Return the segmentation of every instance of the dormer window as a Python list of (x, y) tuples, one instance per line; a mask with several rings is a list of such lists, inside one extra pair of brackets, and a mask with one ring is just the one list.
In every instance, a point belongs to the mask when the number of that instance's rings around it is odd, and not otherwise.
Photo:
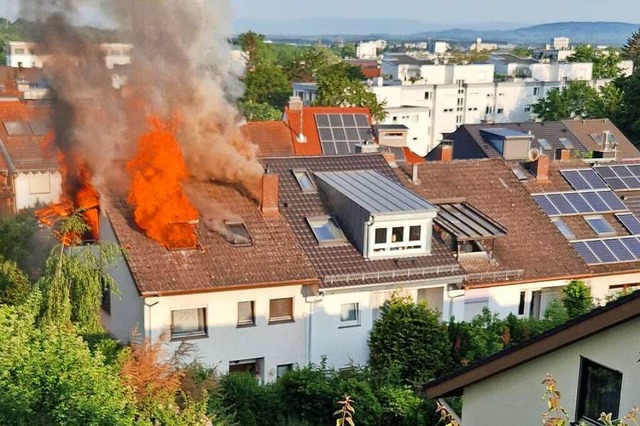
[(307, 218), (307, 221), (320, 245), (331, 245), (346, 243), (346, 238), (342, 231), (332, 217), (325, 216), (321, 217)]
[(374, 228), (374, 242), (372, 252), (378, 254), (386, 252), (411, 251), (424, 251), (426, 242), (422, 238), (424, 225), (413, 225), (382, 227)]
[(252, 240), (246, 227), (244, 223), (231, 221), (226, 221), (225, 224), (227, 229), (229, 233), (229, 239), (231, 243), (237, 246), (246, 246), (252, 244)]
[(305, 170), (292, 170), (292, 171), (299, 185), (303, 192), (308, 193), (312, 193), (316, 192), (316, 188), (309, 173)]

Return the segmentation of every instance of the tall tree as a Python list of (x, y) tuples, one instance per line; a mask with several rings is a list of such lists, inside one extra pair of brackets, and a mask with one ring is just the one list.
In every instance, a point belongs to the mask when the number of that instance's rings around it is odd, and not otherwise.
[(287, 78), (282, 69), (276, 65), (264, 63), (260, 63), (253, 70), (249, 70), (245, 78), (245, 94), (242, 101), (258, 104), (266, 103), (278, 109), (282, 108), (291, 94), (291, 87)]
[(238, 35), (238, 41), (242, 49), (247, 55), (247, 68), (251, 70), (252, 69), (257, 66), (260, 59), (260, 55), (261, 51), (264, 47), (264, 36), (251, 31)]
[(0, 256), (0, 305), (4, 304), (9, 305), (19, 305), (26, 301), (32, 290), (32, 286), (26, 274), (19, 268), (15, 262), (4, 259)]
[(632, 32), (632, 34), (627, 40), (626, 44), (622, 48), (622, 57), (629, 60), (632, 60), (634, 65), (634, 72), (638, 72), (640, 69), (640, 30)]
[(99, 333), (104, 331), (100, 319), (100, 310), (103, 291), (116, 289), (115, 282), (107, 272), (107, 268), (112, 264), (120, 253), (119, 247), (114, 244), (99, 244), (92, 246), (81, 246), (81, 237), (88, 229), (81, 211), (77, 211), (62, 222), (58, 231), (62, 242), (54, 247), (45, 265), (42, 275), (37, 284), (43, 295), (43, 299), (39, 320), (42, 325), (66, 326), (75, 323), (81, 333)]
[(636, 146), (640, 146), (640, 71), (636, 71), (632, 76), (617, 81), (616, 84), (622, 92), (618, 115), (615, 123), (623, 132)]
[(604, 52), (589, 45), (580, 45), (575, 48), (575, 53), (571, 56), (567, 58), (567, 62), (584, 62), (593, 64), (593, 78), (603, 78), (610, 79), (617, 78), (621, 73), (619, 66), (620, 56), (618, 52), (612, 49), (607, 52)]
[(547, 121), (554, 121), (576, 117), (589, 118), (597, 118), (592, 116), (594, 109), (593, 105), (598, 99), (598, 92), (585, 81), (572, 81), (566, 88), (562, 89), (555, 88), (550, 90), (545, 98), (540, 99), (532, 108), (533, 112), (541, 119)]

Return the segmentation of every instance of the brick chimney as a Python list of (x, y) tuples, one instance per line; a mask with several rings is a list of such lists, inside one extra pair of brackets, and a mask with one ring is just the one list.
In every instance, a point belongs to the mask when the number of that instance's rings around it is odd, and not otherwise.
[(291, 96), (289, 99), (289, 104), (288, 104), (290, 112), (291, 111), (302, 111), (303, 107), (303, 103), (302, 99), (298, 96)]
[(451, 140), (443, 139), (441, 143), (436, 147), (436, 161), (440, 161), (447, 162), (453, 160), (453, 141)]
[(559, 154), (559, 160), (562, 161), (567, 161), (571, 159), (571, 150), (567, 149), (561, 149)]
[(265, 173), (263, 176), (262, 185), (262, 198), (261, 209), (264, 216), (269, 217), (273, 217), (279, 215), (279, 176), (276, 174)]
[(395, 154), (392, 152), (383, 152), (382, 154), (385, 159), (389, 164), (392, 167), (397, 167), (396, 158)]
[(539, 182), (549, 182), (549, 176), (550, 158), (546, 155), (540, 154), (537, 160), (534, 162), (533, 167), (535, 172), (536, 180)]

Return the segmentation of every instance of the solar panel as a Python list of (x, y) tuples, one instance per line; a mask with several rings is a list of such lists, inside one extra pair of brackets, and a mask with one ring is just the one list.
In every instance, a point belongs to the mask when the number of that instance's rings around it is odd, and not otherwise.
[(542, 210), (549, 216), (556, 216), (597, 213), (625, 212), (629, 210), (616, 195), (611, 190), (601, 190), (597, 191), (586, 191), (557, 193), (539, 194), (533, 195), (533, 198)]
[(579, 169), (575, 170), (562, 170), (560, 171), (563, 176), (575, 190), (598, 189), (608, 189), (607, 185), (595, 171), (591, 169)]
[(630, 165), (620, 165), (602, 166), (594, 167), (594, 171), (614, 190), (640, 190), (640, 165), (636, 164)]
[(599, 264), (614, 263), (636, 261), (640, 261), (640, 240), (636, 237), (620, 237), (616, 238), (611, 238), (595, 240), (575, 241), (570, 243), (587, 264)]
[(640, 235), (640, 221), (634, 214), (630, 213), (626, 213), (624, 214), (617, 214), (616, 216), (629, 232), (634, 235)]
[(316, 114), (315, 119), (324, 155), (342, 155), (356, 152), (356, 145), (371, 139), (371, 131), (369, 123), (365, 114)]

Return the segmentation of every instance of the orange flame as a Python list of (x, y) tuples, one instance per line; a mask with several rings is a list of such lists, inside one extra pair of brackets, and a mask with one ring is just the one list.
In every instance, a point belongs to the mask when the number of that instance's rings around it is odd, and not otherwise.
[[(36, 215), (40, 222), (45, 225), (50, 226), (59, 219), (71, 215), (74, 209), (84, 210), (83, 215), (88, 226), (90, 228), (86, 237), (95, 240), (99, 239), (99, 194), (91, 182), (91, 173), (88, 167), (78, 154), (74, 153), (65, 154), (61, 150), (57, 150), (57, 159), (62, 177), (63, 192), (60, 203), (46, 207), (37, 211)], [(79, 236), (71, 236), (65, 237), (58, 235), (59, 239), (67, 246), (82, 240)], [(55, 138), (54, 134), (50, 133), (42, 142), (42, 148), (50, 150)]]
[(130, 192), (127, 199), (128, 203), (134, 206), (134, 220), (147, 236), (168, 248), (188, 248), (195, 247), (197, 242), (194, 225), (198, 218), (198, 213), (184, 194), (182, 185), (189, 175), (176, 137), (177, 120), (164, 121), (156, 116), (149, 119), (149, 130), (139, 138), (137, 156), (127, 163), (127, 168), (132, 179)]

